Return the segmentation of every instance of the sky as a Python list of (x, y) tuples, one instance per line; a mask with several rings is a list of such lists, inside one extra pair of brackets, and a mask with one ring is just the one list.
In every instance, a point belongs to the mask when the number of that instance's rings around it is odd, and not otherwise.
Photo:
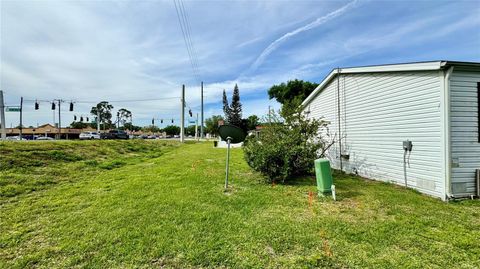
[[(204, 82), (205, 118), (222, 114), (222, 90), (226, 90), (229, 100), (235, 84), (239, 86), (244, 117), (255, 114), (261, 117), (266, 115), (269, 106), (279, 110), (280, 104), (268, 98), (268, 88), (295, 78), (319, 83), (333, 68), (435, 60), (480, 61), (480, 1), (267, 1), (183, 1), (195, 58), (196, 76), (193, 70), (174, 1), (99, 1), (48, 1), (0, 1), (0, 89), (4, 91), (6, 105), (19, 105), (20, 97), (24, 97), (24, 126), (35, 125), (58, 121), (57, 112), (51, 110), (50, 100), (62, 99), (62, 127), (71, 123), (74, 115), (87, 116), (92, 106), (101, 101), (109, 101), (114, 107), (114, 113), (122, 107), (132, 111), (134, 125), (149, 125), (152, 118), (156, 118), (156, 125), (179, 124), (181, 87), (185, 83), (187, 111), (191, 109), (194, 116), (200, 112), (200, 81)], [(7, 127), (19, 125), (19, 112), (6, 112)], [(74, 102), (74, 112), (68, 112), (68, 102)], [(34, 101), (39, 99), (40, 109), (34, 110)]]

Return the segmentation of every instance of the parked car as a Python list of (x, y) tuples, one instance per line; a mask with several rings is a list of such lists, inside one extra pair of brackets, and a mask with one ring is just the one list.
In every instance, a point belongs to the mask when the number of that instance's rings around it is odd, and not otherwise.
[(53, 140), (55, 139), (47, 136), (40, 136), (38, 137), (34, 140), (47, 141)]
[(99, 134), (96, 132), (83, 132), (79, 135), (79, 139), (84, 140), (88, 140), (99, 139), (101, 138)]
[(129, 139), (129, 137), (127, 133), (125, 131), (121, 130), (111, 130), (107, 133), (102, 133), (101, 136), (102, 139)]

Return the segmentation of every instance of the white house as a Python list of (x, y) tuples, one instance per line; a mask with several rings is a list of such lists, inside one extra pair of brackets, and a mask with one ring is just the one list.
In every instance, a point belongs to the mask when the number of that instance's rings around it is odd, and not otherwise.
[(330, 123), (328, 133), (335, 142), (328, 152), (328, 156), (334, 168), (365, 177), (405, 185), (427, 194), (444, 199), (479, 196), (480, 188), (480, 63), (445, 61), (424, 62), (334, 69), (302, 103), (303, 112), (309, 117), (322, 118)]

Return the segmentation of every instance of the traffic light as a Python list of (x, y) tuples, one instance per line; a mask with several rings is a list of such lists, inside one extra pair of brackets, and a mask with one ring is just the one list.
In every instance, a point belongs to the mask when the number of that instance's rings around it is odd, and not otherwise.
[(54, 110), (55, 110), (56, 106), (54, 102), (52, 102), (51, 109)]
[(163, 119), (161, 119), (161, 124), (163, 124)]
[(39, 108), (39, 103), (37, 102), (35, 102), (35, 110), (38, 110)]
[(192, 112), (190, 108), (189, 113), (190, 117), (192, 117)]
[(86, 116), (86, 121), (89, 122), (89, 118), (87, 117)]
[(69, 111), (73, 111), (74, 106), (72, 101), (70, 104)]
[(83, 117), (81, 116), (80, 118), (80, 122), (83, 122)]
[(74, 121), (78, 120), (77, 119), (77, 117), (78, 116), (74, 115)]
[(154, 125), (154, 119), (152, 117), (152, 125)]
[(172, 119), (171, 121), (172, 125), (174, 123), (174, 119)]

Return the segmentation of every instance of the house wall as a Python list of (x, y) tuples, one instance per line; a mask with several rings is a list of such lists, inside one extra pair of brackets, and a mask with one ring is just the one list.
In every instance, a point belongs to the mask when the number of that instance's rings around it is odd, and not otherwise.
[(451, 174), (452, 194), (455, 196), (466, 196), (475, 194), (475, 170), (480, 168), (480, 148), (478, 122), (479, 113), (478, 108), (477, 83), (480, 82), (480, 70), (475, 71), (457, 68), (455, 67), (450, 80), (450, 112), (451, 124)]
[[(365, 177), (405, 185), (403, 141), (409, 139), (413, 144), (413, 150), (410, 156), (410, 164), (405, 166), (408, 186), (437, 197), (444, 198), (445, 182), (442, 170), (441, 113), (441, 82), (438, 71), (415, 71), (406, 72), (341, 74), (339, 79), (335, 78), (305, 107), (305, 111), (310, 111), (309, 117), (322, 118), (331, 122), (329, 133), (337, 141), (327, 154), (334, 168), (340, 168), (340, 147), (338, 140), (340, 130), (342, 135), (342, 154), (349, 155), (349, 159), (343, 159), (343, 170), (350, 173), (355, 173)], [(338, 95), (340, 99), (340, 129), (338, 127)], [(320, 135), (326, 135), (324, 130)]]

